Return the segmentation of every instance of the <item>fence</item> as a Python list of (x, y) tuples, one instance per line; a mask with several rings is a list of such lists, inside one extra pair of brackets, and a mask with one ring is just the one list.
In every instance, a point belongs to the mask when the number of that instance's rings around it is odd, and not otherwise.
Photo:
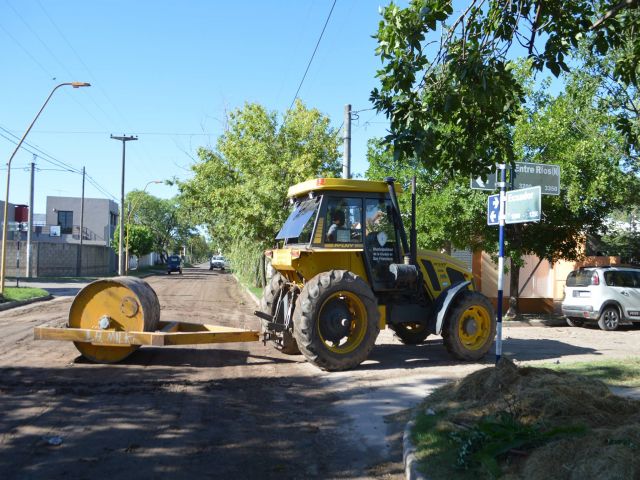
[[(80, 245), (67, 243), (33, 242), (31, 256), (31, 277), (49, 277), (74, 276), (78, 274), (77, 267)], [(109, 247), (97, 245), (84, 245), (82, 249), (82, 262), (80, 276), (100, 276), (112, 274), (117, 270), (116, 253)], [(6, 267), (5, 272), (7, 276), (16, 277), (26, 277), (26, 242), (7, 241)]]

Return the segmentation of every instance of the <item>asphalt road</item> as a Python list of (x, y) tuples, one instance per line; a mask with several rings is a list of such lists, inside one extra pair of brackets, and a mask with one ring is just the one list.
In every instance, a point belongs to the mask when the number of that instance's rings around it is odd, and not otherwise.
[[(72, 297), (64, 297), (0, 313), (0, 471), (3, 479), (56, 478), (162, 478), (338, 478), (403, 478), (401, 438), (409, 410), (439, 385), (494, 363), (492, 354), (481, 364), (462, 364), (449, 358), (439, 338), (430, 339), (422, 346), (408, 347), (400, 344), (388, 331), (382, 332), (369, 359), (356, 370), (336, 373), (322, 372), (305, 362), (302, 356), (286, 356), (260, 342), (176, 347), (143, 347), (119, 365), (97, 365), (84, 362), (71, 342), (33, 341), (33, 327), (43, 324), (64, 325)], [(159, 295), (162, 320), (178, 320), (258, 329), (254, 303), (229, 274), (203, 269), (185, 269), (184, 275), (156, 276), (147, 279)], [(637, 356), (640, 329), (606, 332), (598, 330), (505, 325), (503, 354), (525, 363), (558, 362)]]

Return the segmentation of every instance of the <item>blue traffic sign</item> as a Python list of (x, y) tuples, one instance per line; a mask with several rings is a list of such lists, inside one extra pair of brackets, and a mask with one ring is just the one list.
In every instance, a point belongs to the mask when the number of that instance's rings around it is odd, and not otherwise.
[(487, 221), (488, 226), (499, 225), (500, 199), (500, 195), (498, 194), (488, 195)]

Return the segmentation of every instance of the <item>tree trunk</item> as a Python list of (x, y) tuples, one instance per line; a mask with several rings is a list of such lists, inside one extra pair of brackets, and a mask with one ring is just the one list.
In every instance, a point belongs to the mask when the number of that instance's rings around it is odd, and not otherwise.
[(510, 318), (515, 318), (519, 312), (518, 308), (519, 292), (519, 287), (520, 267), (515, 265), (513, 261), (511, 262), (510, 277), (510, 286), (509, 307), (507, 311), (506, 316)]

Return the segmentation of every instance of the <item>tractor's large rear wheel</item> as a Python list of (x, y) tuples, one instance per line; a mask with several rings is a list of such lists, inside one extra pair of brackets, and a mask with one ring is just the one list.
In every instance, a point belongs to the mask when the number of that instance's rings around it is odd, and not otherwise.
[[(285, 284), (287, 280), (279, 273), (275, 273), (272, 277), (268, 285), (265, 287), (261, 301), (261, 311), (274, 317), (273, 322), (284, 324), (285, 311), (282, 302), (278, 311), (278, 303), (286, 292)], [(282, 332), (270, 332), (275, 335), (274, 342), (275, 347), (283, 353), (289, 355), (299, 355), (300, 351), (293, 336), (291, 328)], [(261, 320), (263, 329), (267, 329), (267, 320)]]
[(404, 322), (388, 326), (394, 332), (396, 337), (405, 345), (416, 345), (424, 342), (427, 337), (430, 334), (426, 325), (414, 322)]
[(496, 329), (496, 322), (492, 307), (488, 299), (483, 295), (477, 292), (465, 291), (456, 298), (442, 332), (445, 347), (452, 356), (460, 360), (475, 361), (481, 359), (489, 350), (494, 340)]
[(323, 370), (334, 371), (344, 370), (356, 367), (366, 359), (374, 345), (379, 332), (379, 315), (376, 298), (368, 284), (360, 277), (346, 270), (332, 270), (316, 275), (306, 284), (299, 296), (294, 315), (294, 336), (301, 351), (308, 361)]

